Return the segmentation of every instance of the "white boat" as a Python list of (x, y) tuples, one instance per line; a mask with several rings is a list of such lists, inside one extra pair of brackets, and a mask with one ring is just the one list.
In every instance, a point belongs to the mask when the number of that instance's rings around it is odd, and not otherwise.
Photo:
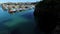
[(15, 10), (20, 11), (26, 10), (22, 8), (19, 8)]
[(16, 12), (16, 9), (12, 9), (8, 11), (11, 12), (9, 13)]

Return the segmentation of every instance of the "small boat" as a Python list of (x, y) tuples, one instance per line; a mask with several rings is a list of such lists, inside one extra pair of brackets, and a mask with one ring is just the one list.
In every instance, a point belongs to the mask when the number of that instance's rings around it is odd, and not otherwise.
[(23, 11), (23, 9), (21, 8), (19, 8), (15, 10), (22, 12), (20, 11)]
[(30, 6), (29, 9), (32, 10), (30, 9), (35, 9), (35, 6)]
[(8, 11), (11, 13), (16, 12), (16, 9), (12, 9)]
[(26, 10), (26, 8), (21, 8), (24, 10)]
[(3, 11), (4, 10), (8, 10), (8, 7), (3, 5), (2, 6)]

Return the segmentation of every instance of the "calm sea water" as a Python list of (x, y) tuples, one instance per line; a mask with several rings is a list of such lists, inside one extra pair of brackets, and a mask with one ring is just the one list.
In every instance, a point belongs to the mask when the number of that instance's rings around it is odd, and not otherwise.
[(15, 30), (19, 30), (21, 33), (19, 34), (34, 34), (34, 30), (35, 26), (34, 17), (33, 15), (34, 9), (28, 10), (22, 12), (18, 12), (11, 14), (7, 12), (9, 11), (3, 11), (3, 10), (0, 6), (0, 34), (9, 34)]

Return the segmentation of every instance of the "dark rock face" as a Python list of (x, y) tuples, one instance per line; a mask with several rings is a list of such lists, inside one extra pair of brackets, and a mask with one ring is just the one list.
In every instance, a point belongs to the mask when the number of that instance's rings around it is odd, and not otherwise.
[[(35, 16), (35, 18), (37, 25), (38, 28), (41, 32), (50, 32), (54, 30), (58, 24), (60, 24), (59, 20), (60, 21), (60, 18), (56, 18), (60, 16), (58, 13), (60, 12), (60, 9), (59, 8), (60, 8), (60, 1), (59, 0), (44, 0), (40, 2), (36, 5), (35, 11), (34, 11), (34, 16)], [(59, 22), (59, 23), (56, 22)], [(59, 11), (58, 10), (59, 10)], [(58, 20), (58, 21), (57, 21)]]

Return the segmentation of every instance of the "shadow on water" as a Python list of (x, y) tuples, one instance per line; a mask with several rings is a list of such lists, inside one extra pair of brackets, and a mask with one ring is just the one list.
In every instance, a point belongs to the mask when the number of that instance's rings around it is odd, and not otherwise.
[(12, 31), (10, 32), (13, 34), (34, 34), (34, 25), (33, 27), (34, 23), (33, 25), (30, 21), (30, 23), (23, 23), (17, 26), (19, 27), (16, 28)]
[(10, 34), (22, 34), (20, 30), (17, 28), (12, 31), (11, 32)]

